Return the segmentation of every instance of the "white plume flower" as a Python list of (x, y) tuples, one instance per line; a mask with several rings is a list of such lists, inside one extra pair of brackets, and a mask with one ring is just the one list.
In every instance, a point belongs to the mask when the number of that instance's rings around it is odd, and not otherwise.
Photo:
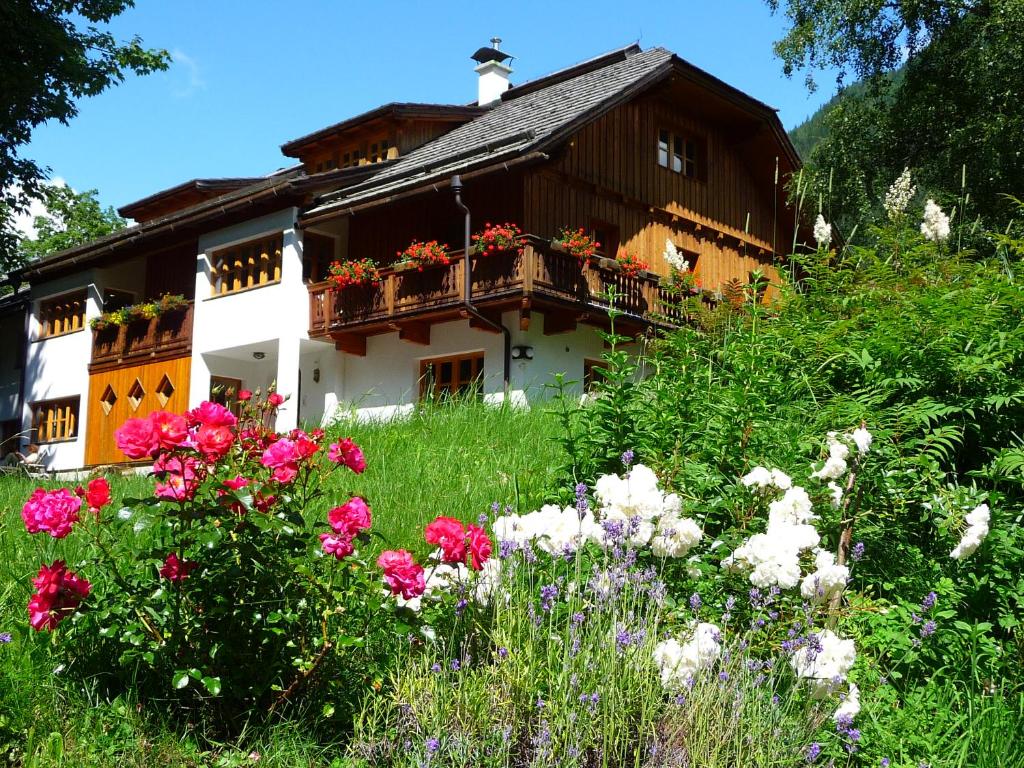
[(825, 220), (820, 212), (816, 219), (813, 229), (813, 235), (819, 248), (826, 249), (830, 244), (832, 236), (832, 231), (831, 227)]
[(950, 554), (951, 559), (960, 560), (973, 554), (979, 547), (990, 531), (990, 511), (987, 504), (981, 504), (965, 516), (967, 527), (963, 534), (961, 539)]
[(663, 258), (669, 266), (677, 272), (684, 273), (689, 270), (689, 262), (678, 249), (671, 239), (666, 239), (665, 249), (663, 253)]
[(925, 206), (923, 220), (920, 226), (920, 232), (926, 239), (938, 243), (946, 241), (950, 234), (950, 219), (932, 199), (928, 199)]
[(889, 189), (884, 199), (884, 207), (891, 221), (896, 221), (902, 218), (911, 200), (916, 192), (916, 188), (911, 182), (911, 174), (909, 168), (905, 168)]

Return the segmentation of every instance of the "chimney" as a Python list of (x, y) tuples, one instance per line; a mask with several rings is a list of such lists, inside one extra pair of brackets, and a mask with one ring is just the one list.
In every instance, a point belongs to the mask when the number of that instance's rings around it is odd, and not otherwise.
[(501, 96), (510, 86), (509, 79), (512, 69), (503, 62), (512, 60), (511, 56), (499, 50), (501, 39), (496, 37), (490, 40), (492, 46), (479, 48), (470, 58), (480, 63), (473, 70), (479, 74), (478, 87), (478, 105), (483, 106), (498, 100)]

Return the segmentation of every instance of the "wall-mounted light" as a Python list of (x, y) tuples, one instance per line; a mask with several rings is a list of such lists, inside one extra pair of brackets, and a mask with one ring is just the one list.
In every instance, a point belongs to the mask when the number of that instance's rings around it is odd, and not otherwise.
[(313, 373), (313, 380), (316, 384), (320, 382), (321, 372), (319, 368), (314, 368)]
[(514, 360), (532, 360), (534, 355), (534, 349), (532, 346), (524, 345), (516, 345), (511, 347), (511, 358)]
[(266, 356), (265, 352), (260, 351), (256, 351), (251, 354), (253, 354), (253, 358), (257, 360), (263, 360)]

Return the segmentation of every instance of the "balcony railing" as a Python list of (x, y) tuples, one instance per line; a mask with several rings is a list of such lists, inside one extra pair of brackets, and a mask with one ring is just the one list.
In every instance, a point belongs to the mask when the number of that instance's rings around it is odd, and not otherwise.
[(93, 344), (90, 370), (99, 370), (116, 367), (125, 363), (139, 364), (153, 360), (170, 358), (188, 354), (191, 350), (193, 318), (193, 305), (191, 301), (185, 309), (166, 312), (150, 320), (139, 320), (120, 326), (113, 326), (93, 331)]
[[(525, 298), (586, 314), (589, 308), (603, 315), (608, 309), (610, 288), (614, 289), (615, 307), (626, 320), (664, 327), (679, 324), (679, 311), (670, 292), (662, 286), (658, 276), (648, 273), (631, 277), (613, 268), (581, 263), (573, 256), (553, 249), (547, 241), (527, 235), (522, 254), (508, 253), (471, 257), (472, 273), (471, 291), (473, 303), (482, 307)], [(353, 332), (456, 309), (463, 303), (465, 260), (460, 250), (452, 254), (450, 264), (419, 269), (381, 269), (381, 280), (374, 284), (337, 288), (328, 282), (310, 285), (310, 336), (327, 336), (334, 332)]]

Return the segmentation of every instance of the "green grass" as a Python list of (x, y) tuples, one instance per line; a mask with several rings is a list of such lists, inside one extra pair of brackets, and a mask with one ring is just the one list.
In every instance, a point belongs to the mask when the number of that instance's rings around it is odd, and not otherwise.
[[(340, 753), (340, 745), (319, 745), (313, 737), (288, 726), (253, 734), (241, 744), (199, 748), (199, 740), (173, 731), (125, 697), (107, 702), (90, 691), (77, 689), (54, 672), (52, 645), (60, 636), (30, 632), (25, 607), (40, 561), (61, 558), (73, 563), (88, 556), (87, 545), (74, 535), (58, 542), (44, 535), (28, 536), (20, 517), (20, 507), (36, 486), (57, 487), (63, 484), (18, 477), (0, 477), (0, 632), (12, 632), (12, 642), (0, 645), (0, 765), (51, 766), (246, 766), (331, 766)], [(386, 424), (340, 423), (328, 431), (331, 437), (350, 435), (363, 447), (368, 463), (365, 474), (335, 473), (320, 508), (307, 511), (316, 516), (355, 493), (371, 502), (375, 528), (390, 546), (414, 546), (421, 541), (422, 525), (440, 513), (472, 521), (495, 501), (525, 512), (542, 504), (563, 455), (555, 438), (557, 421), (542, 410), (523, 411), (464, 403), (425, 409), (405, 420)], [(115, 506), (122, 497), (151, 494), (151, 481), (141, 477), (111, 477)], [(261, 755), (257, 764), (248, 758), (252, 750)]]

